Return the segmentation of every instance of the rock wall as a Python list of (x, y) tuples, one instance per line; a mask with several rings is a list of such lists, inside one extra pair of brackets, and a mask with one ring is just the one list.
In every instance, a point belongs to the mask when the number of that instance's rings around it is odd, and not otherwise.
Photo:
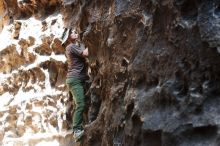
[[(219, 136), (220, 110), (219, 106), (220, 100), (220, 80), (219, 76), (220, 54), (219, 43), (220, 1), (216, 0), (207, 1), (203, 0), (112, 0), (105, 1), (97, 0), (64, 0), (53, 4), (54, 11), (59, 10), (63, 17), (64, 26), (75, 28), (80, 34), (83, 41), (89, 49), (90, 54), (89, 58), (92, 84), (88, 93), (91, 98), (91, 103), (88, 118), (93, 122), (85, 127), (85, 134), (82, 140), (82, 145), (95, 146), (119, 145), (134, 146), (208, 146), (220, 146)], [(57, 84), (59, 75), (63, 84), (65, 76), (65, 69), (60, 73), (56, 68), (65, 68), (65, 63), (57, 61), (58, 55), (41, 63), (36, 63), (36, 58), (42, 55), (52, 56), (55, 52), (50, 42), (56, 42), (45, 38), (32, 52), (20, 53), (15, 51), (17, 46), (10, 46), (1, 51), (1, 61), (9, 63), (2, 65), (0, 71), (5, 73), (7, 81), (2, 83), (1, 98), (11, 97), (7, 111), (2, 114), (10, 113), (10, 109), (16, 114), (7, 121), (15, 121), (21, 110), (13, 111), (13, 99), (17, 98), (21, 89), (25, 91), (40, 90), (46, 88), (49, 83), (50, 90), (62, 91), (55, 95), (39, 95), (43, 99), (43, 109), (50, 107), (48, 100), (52, 100), (53, 110), (52, 119), (44, 122), (53, 125), (58, 124), (58, 111), (62, 111), (58, 104), (67, 108), (68, 101), (66, 88)], [(42, 19), (54, 12), (44, 14), (41, 10), (29, 13), (25, 16), (33, 15), (38, 19)], [(31, 108), (26, 108), (27, 113), (24, 119), (31, 121), (35, 115)], [(30, 47), (34, 39), (30, 38), (20, 42), (24, 48)], [(8, 52), (13, 52), (18, 59), (17, 64), (13, 64)], [(40, 64), (24, 71), (20, 66), (27, 66), (27, 64)], [(7, 138), (7, 123), (0, 137)], [(24, 102), (25, 104), (35, 106), (35, 101), (31, 99)], [(40, 111), (41, 118), (45, 119), (47, 112)], [(28, 86), (29, 81), (38, 86), (33, 88)], [(43, 3), (45, 1), (30, 1), (29, 6), (33, 6), (33, 2)], [(31, 128), (35, 133), (39, 133), (39, 128)], [(27, 74), (25, 80), (18, 76)], [(15, 78), (20, 84), (13, 85)], [(54, 126), (56, 130), (59, 134), (59, 126)], [(68, 122), (66, 122), (65, 126), (64, 129), (68, 129)], [(17, 74), (12, 74), (13, 70), (18, 70)], [(72, 121), (67, 118), (60, 121)], [(68, 115), (67, 110), (61, 114)], [(63, 53), (60, 47), (54, 48), (60, 48), (58, 52)]]
[[(99, 97), (101, 100), (101, 105), (97, 119), (86, 131), (85, 145), (90, 145), (94, 146), (103, 145), (150, 146), (187, 146), (191, 145), (195, 146), (208, 145), (215, 146), (220, 145), (219, 136), (219, 94), (220, 88), (219, 75), (220, 71), (219, 67), (220, 63), (219, 40), (219, 24), (220, 19), (219, 6), (219, 1), (215, 0), (206, 1), (198, 0), (135, 0), (131, 1), (127, 0), (112, 0), (106, 1), (97, 0), (93, 1), (72, 1), (72, 5), (68, 5), (64, 14), (71, 25), (77, 27), (78, 31), (83, 33), (83, 40), (89, 48), (92, 55), (90, 59), (96, 65), (97, 75), (100, 79), (100, 84), (101, 88)], [(74, 9), (74, 13), (71, 13), (70, 9)]]

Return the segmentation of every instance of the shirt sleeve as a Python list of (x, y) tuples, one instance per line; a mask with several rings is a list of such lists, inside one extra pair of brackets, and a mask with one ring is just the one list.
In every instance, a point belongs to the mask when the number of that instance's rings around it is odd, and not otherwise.
[(72, 53), (77, 55), (78, 56), (82, 56), (82, 53), (84, 49), (83, 48), (76, 45), (72, 45), (71, 47), (71, 51)]

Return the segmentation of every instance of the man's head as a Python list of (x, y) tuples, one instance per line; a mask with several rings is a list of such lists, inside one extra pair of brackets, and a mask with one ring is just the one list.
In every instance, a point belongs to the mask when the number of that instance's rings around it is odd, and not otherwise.
[(65, 28), (65, 29), (62, 36), (62, 46), (66, 45), (68, 42), (76, 42), (74, 41), (78, 40), (78, 35), (74, 30)]
[(78, 39), (78, 35), (75, 31), (71, 31), (69, 35), (68, 39), (72, 42), (76, 41)]

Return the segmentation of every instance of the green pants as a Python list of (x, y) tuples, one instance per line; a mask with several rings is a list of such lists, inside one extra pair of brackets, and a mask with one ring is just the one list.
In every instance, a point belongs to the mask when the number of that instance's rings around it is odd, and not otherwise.
[(75, 109), (73, 116), (73, 130), (80, 129), (82, 129), (83, 113), (85, 106), (85, 98), (83, 85), (84, 83), (80, 80), (76, 78), (67, 78), (66, 81), (67, 84), (71, 93), (73, 96), (74, 101), (76, 106)]

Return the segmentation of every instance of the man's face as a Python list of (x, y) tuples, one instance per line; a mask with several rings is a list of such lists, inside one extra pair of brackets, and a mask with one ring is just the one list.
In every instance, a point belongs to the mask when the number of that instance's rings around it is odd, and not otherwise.
[(73, 40), (79, 39), (78, 38), (78, 34), (74, 32), (76, 31), (72, 31), (70, 35), (70, 39)]

